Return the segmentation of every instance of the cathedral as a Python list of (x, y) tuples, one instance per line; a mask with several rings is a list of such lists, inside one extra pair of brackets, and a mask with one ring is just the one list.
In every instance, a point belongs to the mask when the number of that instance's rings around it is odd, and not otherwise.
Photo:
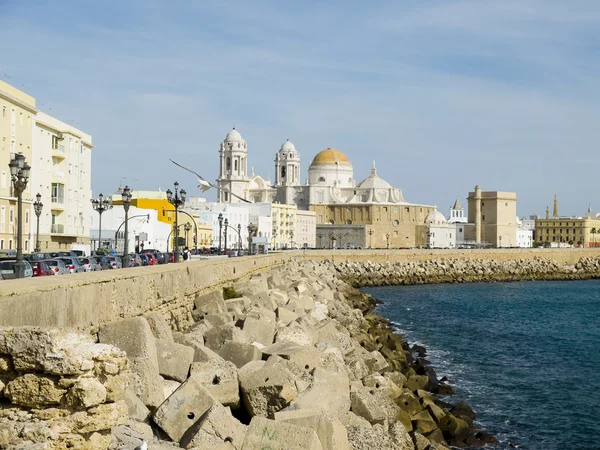
[[(299, 210), (311, 210), (316, 212), (317, 225), (344, 226), (358, 226), (357, 231), (363, 237), (354, 239), (358, 245), (371, 247), (407, 247), (427, 245), (427, 234), (425, 220), (429, 213), (435, 210), (433, 206), (407, 203), (401, 189), (394, 187), (378, 176), (374, 161), (369, 177), (357, 183), (354, 177), (354, 168), (345, 154), (333, 148), (322, 150), (312, 160), (308, 169), (308, 178), (305, 184), (301, 183), (300, 154), (290, 140), (285, 141), (275, 156), (275, 183), (252, 173), (248, 176), (247, 167), (248, 154), (247, 143), (235, 128), (226, 135), (220, 146), (220, 173), (217, 181), (219, 189), (219, 202), (230, 203), (239, 202), (238, 196), (254, 203), (266, 202), (270, 203), (295, 204)], [(236, 195), (230, 195), (227, 190)]]

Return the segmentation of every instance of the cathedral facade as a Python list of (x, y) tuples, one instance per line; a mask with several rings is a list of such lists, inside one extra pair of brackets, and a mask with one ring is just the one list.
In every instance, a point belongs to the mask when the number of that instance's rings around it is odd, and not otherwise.
[[(227, 135), (220, 147), (220, 173), (218, 185), (254, 203), (264, 202), (288, 204), (295, 204), (299, 210), (311, 210), (316, 212), (317, 227), (336, 226), (360, 226), (364, 235), (363, 242), (374, 243), (373, 247), (410, 247), (427, 245), (427, 228), (425, 220), (429, 213), (435, 210), (434, 206), (408, 203), (404, 198), (402, 190), (394, 187), (378, 176), (374, 161), (369, 177), (356, 183), (353, 165), (344, 153), (334, 148), (328, 148), (318, 153), (312, 160), (308, 170), (308, 177), (305, 183), (301, 183), (300, 155), (293, 143), (288, 140), (284, 142), (275, 157), (275, 183), (252, 173), (247, 176), (247, 143), (234, 128)], [(236, 203), (238, 199), (220, 190), (219, 202)]]

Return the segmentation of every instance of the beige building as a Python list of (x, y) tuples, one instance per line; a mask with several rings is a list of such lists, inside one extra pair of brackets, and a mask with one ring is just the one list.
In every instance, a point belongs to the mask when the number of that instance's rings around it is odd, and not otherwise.
[(313, 211), (297, 210), (296, 215), (296, 236), (294, 240), (294, 245), (300, 248), (315, 248), (316, 244), (316, 213)]
[(535, 234), (534, 241), (536, 245), (550, 247), (571, 245), (587, 247), (595, 247), (600, 246), (600, 220), (588, 217), (559, 217), (549, 218), (535, 220)]
[(482, 192), (478, 184), (474, 191), (468, 193), (468, 223), (464, 225), (465, 244), (471, 243), (478, 245), (497, 247), (512, 247), (517, 246), (517, 230), (516, 193), (496, 191)]
[(39, 111), (34, 120), (33, 138), (31, 192), (34, 196), (40, 192), (43, 206), (40, 222), (40, 247), (42, 251), (70, 250), (72, 244), (90, 244), (90, 217), (88, 213), (91, 197), (91, 175), (92, 137), (88, 134), (45, 113)]
[(271, 213), (272, 225), (271, 244), (273, 249), (289, 248), (294, 246), (296, 235), (296, 220), (297, 206), (294, 204), (286, 204), (272, 203)]
[(9, 164), (12, 154), (21, 153), (25, 156), (25, 160), (32, 168), (30, 175), (30, 180), (22, 197), (23, 201), (23, 252), (30, 252), (34, 247), (35, 243), (33, 234), (35, 230), (32, 219), (33, 215), (32, 204), (34, 200), (35, 192), (32, 196), (31, 178), (36, 165), (32, 163), (32, 133), (34, 118), (37, 112), (35, 98), (15, 88), (4, 82), (0, 81), (0, 249), (16, 249), (17, 231), (17, 200), (14, 196)]

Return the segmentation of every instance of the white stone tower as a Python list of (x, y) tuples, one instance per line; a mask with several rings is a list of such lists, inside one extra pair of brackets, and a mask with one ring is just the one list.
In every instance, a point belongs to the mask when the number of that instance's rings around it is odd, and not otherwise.
[[(238, 131), (234, 127), (227, 135), (221, 144), (219, 152), (220, 156), (220, 174), (218, 180), (218, 186), (246, 199), (248, 195), (249, 178), (247, 176), (247, 144)], [(218, 196), (218, 201), (224, 203), (237, 203), (241, 201), (227, 192), (227, 191), (220, 189)]]
[(468, 222), (464, 209), (460, 203), (458, 199), (457, 199), (454, 204), (450, 209), (450, 218), (448, 219), (448, 223), (466, 223)]
[(276, 156), (275, 161), (275, 187), (277, 191), (276, 200), (281, 203), (294, 203), (295, 187), (300, 186), (300, 156), (292, 142), (289, 139), (284, 142)]

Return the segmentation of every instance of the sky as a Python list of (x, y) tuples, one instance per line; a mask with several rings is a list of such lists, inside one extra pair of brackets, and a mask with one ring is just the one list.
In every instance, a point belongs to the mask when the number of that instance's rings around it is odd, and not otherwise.
[(494, 0), (364, 1), (179, 0), (0, 0), (0, 78), (36, 97), (40, 109), (93, 135), (92, 195), (112, 193), (123, 183), (135, 190), (172, 189), (175, 180), (191, 195), (201, 195), (194, 176), (169, 163), (169, 157), (214, 181), (218, 177), (219, 145), (233, 125), (248, 143), (248, 168), (274, 181), (274, 155), (289, 137), (301, 155), (303, 183), (313, 156), (329, 146), (342, 150), (352, 162), (357, 183), (368, 176), (374, 159), (381, 177), (401, 189), (408, 202), (436, 205), (445, 215), (456, 198), (462, 202), (478, 183), (484, 191), (516, 191), (518, 215), (542, 214), (557, 194), (560, 215), (582, 215), (589, 206), (600, 212), (600, 187), (594, 167), (600, 167), (600, 3), (596, 0)]

